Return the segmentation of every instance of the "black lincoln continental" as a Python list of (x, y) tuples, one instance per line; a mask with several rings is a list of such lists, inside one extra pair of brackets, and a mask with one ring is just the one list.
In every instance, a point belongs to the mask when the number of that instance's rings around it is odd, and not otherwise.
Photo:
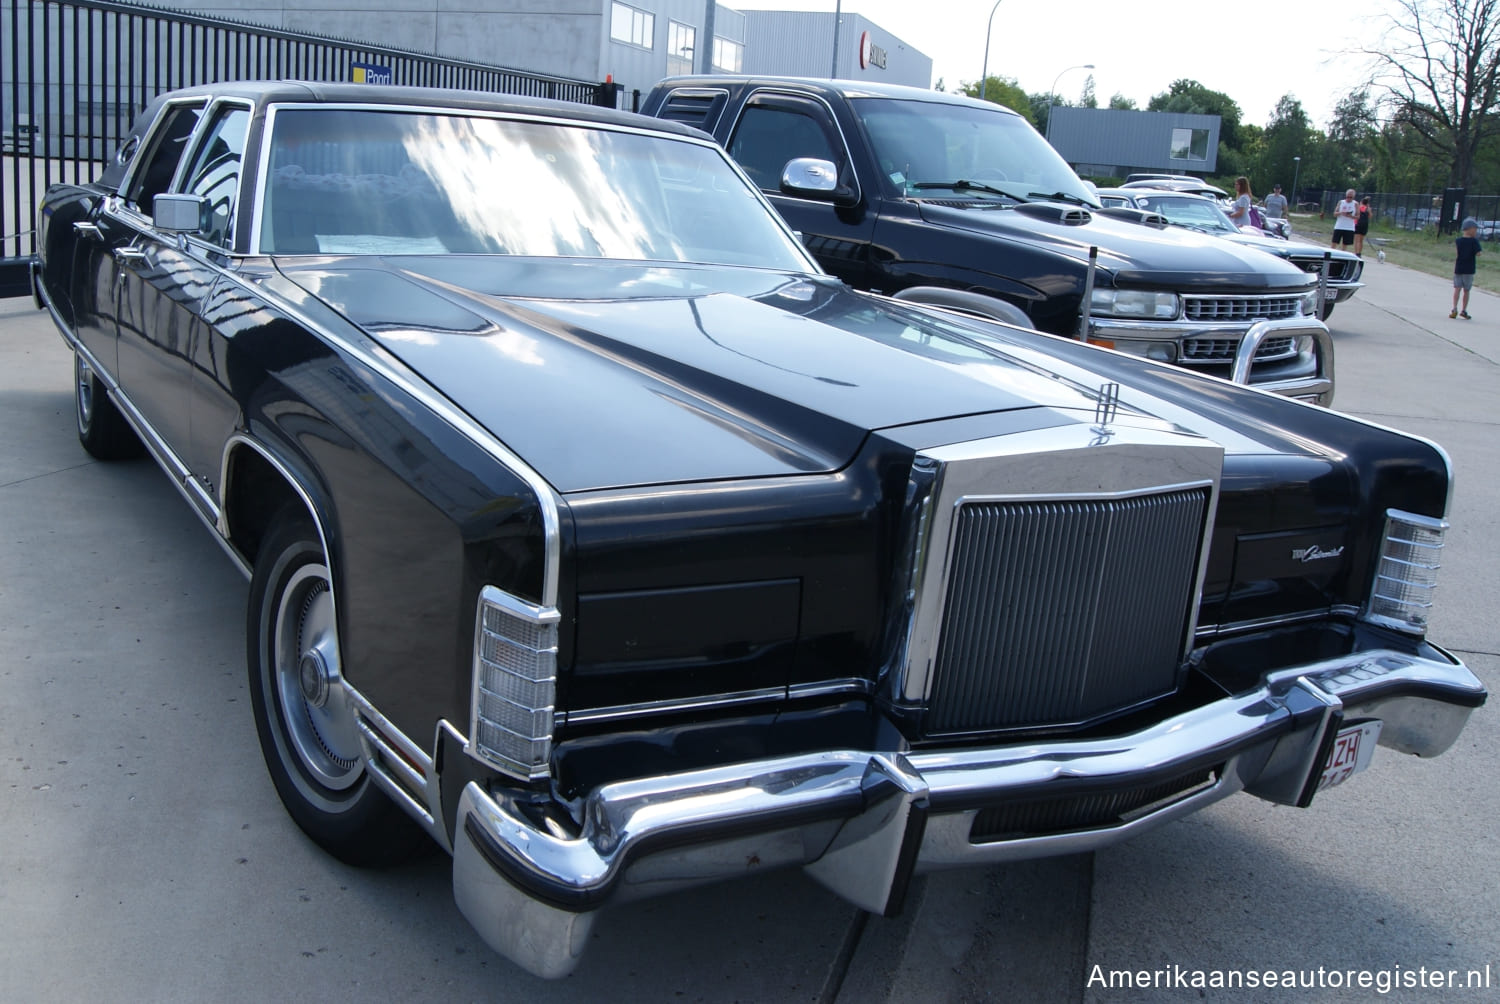
[(466, 93), (281, 82), (181, 90), (156, 99), (95, 183), (54, 185), (42, 205), (34, 292), (74, 351), (78, 435), (100, 460), (150, 453), (250, 580), (246, 662), (269, 777), (300, 828), (345, 862), (387, 864), (434, 840), (452, 854), (456, 902), (490, 945), (530, 971), (556, 977), (572, 969), (597, 915), (613, 901), (793, 864), (866, 911), (896, 912), (914, 873), (1096, 849), (1240, 791), (1302, 807), (1367, 764), (1378, 746), (1428, 757), (1445, 751), (1487, 694), (1463, 664), (1425, 639), (1452, 473), (1435, 444), (1283, 397), (1074, 341), (850, 289), (822, 272), (744, 174), (702, 132), (614, 111)]

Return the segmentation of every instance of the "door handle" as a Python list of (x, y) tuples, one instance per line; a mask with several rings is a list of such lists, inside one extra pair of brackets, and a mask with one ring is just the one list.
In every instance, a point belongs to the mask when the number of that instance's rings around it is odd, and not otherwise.
[(139, 249), (132, 247), (117, 247), (110, 250), (117, 262), (124, 263), (130, 263), (143, 260), (146, 256), (145, 252)]

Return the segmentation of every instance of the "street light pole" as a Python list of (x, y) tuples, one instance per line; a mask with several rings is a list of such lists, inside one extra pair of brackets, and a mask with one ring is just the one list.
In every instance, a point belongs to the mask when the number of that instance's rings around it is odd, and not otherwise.
[(841, 18), (841, 0), (836, 0), (833, 40), (832, 67), (829, 80), (837, 79), (837, 71), (839, 48), (838, 48)]
[(1066, 68), (1056, 76), (1049, 94), (1048, 115), (1045, 133), (1045, 137), (1049, 143), (1052, 123), (1052, 113), (1055, 101), (1055, 91), (1058, 83), (1064, 74), (1074, 69), (1095, 69), (1094, 64), (1082, 64)]
[(993, 18), (1002, 0), (996, 0), (987, 21), (986, 38), (981, 79), (981, 100), (986, 99), (987, 81), (987, 68), (990, 39)]
[[(1294, 156), (1294, 180), (1292, 188), (1292, 208), (1295, 209), (1297, 205), (1297, 185), (1300, 172), (1300, 156)], [(1287, 217), (1290, 218), (1290, 213)]]

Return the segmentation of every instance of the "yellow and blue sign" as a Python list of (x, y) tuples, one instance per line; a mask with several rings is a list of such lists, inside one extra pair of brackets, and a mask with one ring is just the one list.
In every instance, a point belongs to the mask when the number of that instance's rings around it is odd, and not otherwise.
[(351, 65), (353, 82), (368, 84), (383, 84), (388, 85), (393, 83), (393, 72), (391, 67), (368, 63), (354, 62)]

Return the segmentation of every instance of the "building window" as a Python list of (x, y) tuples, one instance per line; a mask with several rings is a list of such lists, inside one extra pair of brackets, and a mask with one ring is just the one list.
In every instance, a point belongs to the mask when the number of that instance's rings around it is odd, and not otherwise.
[(713, 46), (713, 65), (715, 69), (725, 72), (736, 73), (742, 73), (743, 52), (744, 48), (742, 44), (721, 37), (715, 36)]
[(693, 72), (693, 65), (696, 41), (696, 27), (673, 20), (669, 22), (667, 71), (669, 75), (689, 74)]
[(1207, 161), (1209, 130), (1180, 128), (1173, 128), (1169, 158), (1175, 160), (1188, 160)]
[(654, 15), (615, 1), (612, 5), (611, 32), (611, 39), (649, 49), (653, 48), (654, 30)]

